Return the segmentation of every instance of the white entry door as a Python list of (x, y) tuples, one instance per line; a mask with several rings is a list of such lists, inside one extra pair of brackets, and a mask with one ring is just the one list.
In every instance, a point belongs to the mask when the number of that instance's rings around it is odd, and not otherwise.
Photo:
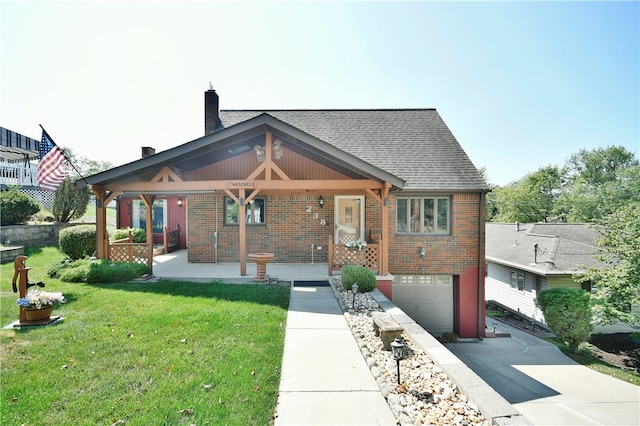
[(335, 229), (334, 244), (345, 244), (350, 242), (365, 241), (364, 220), (364, 196), (335, 196), (335, 208), (334, 217)]

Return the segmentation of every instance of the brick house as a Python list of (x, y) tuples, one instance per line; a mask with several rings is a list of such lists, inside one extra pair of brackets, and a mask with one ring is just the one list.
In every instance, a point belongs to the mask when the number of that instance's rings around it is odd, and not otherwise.
[[(159, 153), (143, 148), (142, 159), (86, 178), (97, 198), (98, 257), (107, 257), (109, 248), (104, 205), (116, 199), (118, 204), (118, 227), (144, 227), (157, 243), (163, 227), (180, 229), (179, 248), (187, 249), (189, 263), (239, 263), (240, 274), (245, 276), (248, 252), (273, 252), (277, 263), (328, 263), (328, 274), (337, 272), (343, 264), (361, 264), (377, 272), (379, 289), (433, 334), (455, 331), (460, 337), (475, 337), (484, 334), (484, 197), (488, 187), (435, 109), (321, 110), (219, 110), (219, 97), (213, 89), (205, 92), (205, 136)], [(368, 244), (360, 250), (346, 246), (361, 242)]]

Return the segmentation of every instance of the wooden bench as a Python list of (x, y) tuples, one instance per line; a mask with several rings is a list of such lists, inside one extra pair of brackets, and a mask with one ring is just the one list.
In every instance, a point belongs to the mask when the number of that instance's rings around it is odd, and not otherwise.
[(372, 312), (373, 326), (375, 335), (380, 337), (383, 344), (383, 350), (390, 351), (391, 347), (390, 345), (396, 337), (400, 337), (404, 329), (392, 318), (390, 314), (383, 312), (375, 311)]

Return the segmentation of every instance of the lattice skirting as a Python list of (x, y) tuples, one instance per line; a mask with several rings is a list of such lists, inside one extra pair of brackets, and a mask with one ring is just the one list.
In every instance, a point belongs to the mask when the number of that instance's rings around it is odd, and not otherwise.
[(52, 209), (54, 196), (55, 192), (51, 191), (42, 190), (35, 187), (21, 187), (20, 192), (24, 193), (32, 198), (42, 206), (46, 210), (51, 211)]
[(334, 250), (333, 261), (334, 270), (339, 269), (343, 266), (348, 265), (362, 266), (374, 271), (378, 269), (378, 246), (371, 244), (361, 250), (355, 249), (348, 249), (342, 245), (333, 245)]

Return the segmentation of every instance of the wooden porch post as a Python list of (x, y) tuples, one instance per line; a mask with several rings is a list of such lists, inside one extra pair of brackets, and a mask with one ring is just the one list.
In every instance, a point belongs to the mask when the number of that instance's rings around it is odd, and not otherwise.
[(391, 185), (387, 182), (381, 192), (382, 203), (381, 204), (381, 239), (379, 249), (380, 264), (379, 273), (381, 275), (388, 275), (388, 244), (389, 232), (388, 219), (389, 221), (388, 203), (389, 189)]
[(146, 218), (146, 233), (147, 255), (147, 265), (152, 269), (153, 261), (153, 213), (152, 208), (153, 204), (154, 196), (146, 194), (141, 194), (140, 197), (145, 205), (146, 209), (145, 220)]
[(96, 238), (97, 258), (105, 258), (107, 254), (106, 246), (108, 243), (106, 233), (106, 217), (105, 192), (100, 186), (93, 186), (91, 191), (95, 194), (96, 210)]
[(246, 267), (246, 200), (246, 193), (245, 189), (239, 189), (239, 204), (238, 212), (239, 234), (239, 250), (240, 260), (241, 276), (247, 276)]

